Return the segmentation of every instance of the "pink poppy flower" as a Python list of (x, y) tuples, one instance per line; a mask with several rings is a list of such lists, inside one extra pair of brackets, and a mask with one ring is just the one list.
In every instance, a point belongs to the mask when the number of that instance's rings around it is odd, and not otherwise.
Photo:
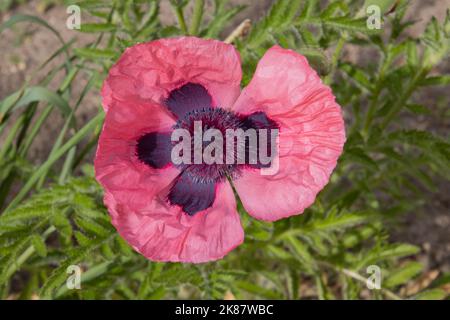
[[(206, 40), (193, 37), (180, 37), (139, 44), (127, 49), (116, 64), (111, 69), (102, 89), (103, 104), (106, 116), (95, 159), (96, 177), (105, 190), (104, 201), (112, 218), (112, 223), (133, 248), (149, 259), (156, 261), (189, 262), (197, 263), (220, 259), (243, 242), (244, 234), (236, 207), (235, 195), (229, 181), (231, 180), (246, 210), (255, 218), (267, 221), (273, 221), (301, 213), (313, 203), (318, 192), (326, 185), (340, 155), (345, 141), (344, 124), (341, 111), (329, 87), (325, 86), (303, 56), (293, 51), (274, 46), (260, 60), (252, 80), (241, 92), (240, 85), (242, 74), (239, 55), (233, 46), (216, 40)], [(191, 128), (193, 120), (202, 120), (202, 125), (222, 131), (229, 128), (279, 129), (279, 171), (272, 175), (260, 175), (261, 164), (247, 165), (206, 164), (176, 165), (171, 161), (171, 132), (176, 128)]]

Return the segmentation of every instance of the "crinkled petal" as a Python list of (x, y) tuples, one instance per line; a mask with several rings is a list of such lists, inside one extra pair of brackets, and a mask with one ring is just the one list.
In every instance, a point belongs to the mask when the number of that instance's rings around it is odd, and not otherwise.
[(213, 100), (213, 105), (230, 109), (240, 92), (240, 83), (242, 74), (239, 55), (233, 46), (216, 40), (209, 40), (192, 37), (178, 37), (180, 38), (162, 39), (140, 44), (127, 48), (119, 60), (111, 69), (102, 89), (103, 105), (106, 111), (110, 108), (113, 100), (125, 101), (150, 101), (154, 103), (162, 103), (169, 95), (171, 91), (188, 83), (195, 83), (204, 86), (211, 95)]
[(201, 85), (192, 83), (188, 83), (179, 88), (171, 91), (168, 98), (164, 102), (167, 108), (178, 118), (183, 118), (184, 115), (190, 112), (192, 112), (198, 109), (207, 109), (212, 107), (212, 99), (210, 95), (206, 89)]
[(200, 211), (207, 209), (212, 205), (215, 199), (216, 187), (216, 183), (211, 181), (199, 181), (190, 175), (188, 171), (183, 171), (177, 178), (174, 183), (168, 196), (170, 203), (182, 207), (184, 212), (190, 215), (193, 215)]
[(276, 46), (267, 51), (259, 63), (252, 80), (243, 91), (233, 107), (234, 111), (246, 115), (261, 111), (279, 125), (279, 170), (273, 175), (262, 175), (260, 170), (252, 169), (245, 170), (240, 178), (233, 182), (246, 210), (254, 217), (263, 220), (271, 221), (301, 213), (313, 203), (318, 192), (326, 185), (340, 155), (345, 141), (345, 128), (340, 106), (336, 102), (330, 88), (322, 83), (316, 72), (310, 67), (305, 57), (293, 51)]
[(167, 132), (166, 133), (158, 132), (151, 132), (145, 134), (138, 139), (136, 148), (136, 152), (137, 156), (140, 160), (153, 168), (157, 168), (160, 169), (166, 166), (171, 164), (171, 148), (172, 150), (171, 134)]
[(155, 261), (163, 261), (201, 263), (223, 258), (226, 254), (243, 242), (244, 234), (236, 208), (236, 204), (233, 192), (228, 182), (218, 184), (216, 192), (216, 199), (211, 207), (192, 216), (187, 215), (177, 206), (170, 206), (166, 200), (166, 193), (170, 185), (148, 201), (144, 208), (137, 208), (131, 203), (125, 204), (117, 199), (114, 193), (108, 191), (105, 195), (105, 203), (112, 214), (112, 222), (124, 239), (133, 246), (133, 248), (149, 259)]
[(116, 106), (108, 111), (100, 138), (95, 161), (96, 178), (105, 189), (104, 201), (112, 218), (112, 222), (124, 239), (138, 251), (151, 260), (162, 261), (204, 262), (221, 258), (243, 241), (243, 232), (236, 209), (236, 204), (233, 192), (227, 181), (217, 186), (215, 200), (211, 207), (192, 216), (187, 215), (178, 205), (170, 205), (167, 196), (175, 180), (180, 175), (180, 170), (173, 166), (168, 166), (163, 169), (156, 169), (140, 161), (136, 154), (136, 140), (147, 132), (164, 132), (173, 126), (173, 121), (160, 106), (144, 105), (132, 105), (116, 102)]
[[(192, 216), (187, 215), (178, 205), (170, 205), (167, 196), (169, 191), (180, 172), (176, 167), (170, 166), (163, 169), (155, 169), (139, 161), (136, 154), (136, 140), (145, 132), (163, 131), (172, 126), (173, 122), (160, 107), (136, 105), (132, 106), (118, 103), (118, 108), (113, 108), (107, 113), (103, 130), (100, 137), (95, 162), (96, 177), (105, 190), (104, 201), (112, 218), (112, 222), (122, 236), (138, 251), (151, 260), (161, 261), (204, 262), (221, 258), (243, 241), (243, 232), (236, 209), (236, 204), (233, 192), (228, 182), (217, 185), (215, 200), (211, 207)], [(143, 112), (147, 108), (152, 108), (152, 112)], [(132, 108), (133, 112), (127, 112), (126, 108)]]
[(170, 165), (162, 169), (155, 169), (138, 159), (137, 146), (139, 138), (148, 133), (155, 132), (168, 132), (174, 124), (174, 120), (167, 114), (167, 110), (158, 105), (125, 103), (115, 100), (114, 107), (106, 115), (102, 132), (100, 136), (94, 164), (96, 177), (107, 192), (113, 193), (117, 201), (133, 204), (135, 206), (143, 206), (161, 187), (170, 182), (179, 174), (179, 170)]

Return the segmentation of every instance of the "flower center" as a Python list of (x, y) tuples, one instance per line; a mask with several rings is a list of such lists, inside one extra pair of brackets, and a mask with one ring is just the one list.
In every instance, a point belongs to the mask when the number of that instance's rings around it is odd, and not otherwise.
[[(241, 170), (248, 168), (262, 168), (269, 167), (273, 154), (273, 133), (278, 134), (278, 125), (266, 116), (265, 112), (257, 112), (244, 116), (213, 105), (212, 98), (204, 87), (198, 84), (190, 83), (172, 91), (167, 99), (163, 102), (169, 111), (178, 119), (171, 132), (150, 132), (143, 135), (137, 140), (136, 155), (140, 161), (156, 169), (161, 169), (169, 165), (175, 165), (180, 169), (180, 173), (173, 182), (167, 197), (168, 202), (172, 205), (179, 205), (187, 215), (193, 215), (212, 206), (215, 199), (216, 186), (228, 177), (234, 179), (238, 177)], [(260, 150), (265, 150), (269, 163), (261, 158)], [(182, 141), (173, 138), (179, 134)]]
[[(189, 163), (183, 163), (177, 166), (182, 170), (187, 172), (195, 181), (203, 183), (219, 182), (227, 176), (231, 178), (236, 178), (239, 172), (237, 160), (232, 163), (227, 163), (226, 154), (227, 149), (226, 142), (226, 132), (234, 131), (243, 128), (243, 122), (241, 118), (234, 113), (218, 107), (214, 108), (209, 107), (195, 110), (188, 112), (183, 118), (178, 120), (174, 127), (174, 130), (181, 129), (187, 130), (192, 138), (190, 150), (192, 150)], [(212, 149), (211, 155), (217, 160), (210, 163), (203, 158), (204, 152), (212, 143), (216, 143), (217, 148)], [(206, 141), (202, 138), (208, 131), (213, 132), (210, 130), (214, 130), (221, 135), (223, 141), (216, 141), (215, 138), (211, 138), (212, 141)], [(201, 135), (201, 148), (196, 148), (195, 141), (195, 137)], [(194, 152), (198, 151), (202, 157), (201, 163), (196, 163)], [(230, 144), (235, 152), (238, 141), (235, 140)]]

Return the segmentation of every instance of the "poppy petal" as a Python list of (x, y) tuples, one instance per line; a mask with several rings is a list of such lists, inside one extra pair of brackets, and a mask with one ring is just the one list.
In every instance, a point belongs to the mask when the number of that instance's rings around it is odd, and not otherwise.
[(215, 197), (215, 192), (216, 182), (209, 182), (197, 181), (185, 171), (180, 174), (180, 176), (175, 180), (168, 196), (169, 201), (173, 205), (178, 205), (182, 207), (183, 211), (190, 215), (193, 215), (208, 208), (213, 204)]
[(193, 216), (186, 215), (179, 207), (170, 205), (165, 201), (163, 192), (149, 201), (144, 209), (136, 210), (131, 203), (124, 204), (117, 200), (114, 194), (109, 192), (105, 194), (104, 201), (112, 215), (112, 222), (116, 227), (121, 236), (131, 244), (133, 248), (149, 259), (159, 261), (202, 263), (223, 258), (226, 254), (243, 242), (244, 234), (236, 208), (236, 204), (233, 192), (228, 182), (218, 184), (216, 199), (211, 207)]
[(168, 132), (174, 124), (174, 120), (168, 115), (164, 107), (147, 104), (137, 104), (114, 101), (113, 107), (107, 112), (102, 132), (99, 139), (94, 165), (97, 179), (102, 185), (106, 191), (114, 193), (116, 199), (129, 203), (135, 202), (135, 206), (141, 206), (147, 202), (158, 189), (160, 184), (164, 184), (167, 179), (169, 184), (181, 171), (171, 166), (163, 169), (155, 169), (140, 160), (137, 153), (138, 139), (149, 132)]
[[(255, 129), (257, 130), (262, 129), (266, 129), (267, 137), (271, 137), (272, 129), (279, 129), (276, 123), (267, 117), (266, 113), (260, 112), (256, 112), (246, 116), (242, 121), (242, 129), (246, 130), (251, 129)], [(247, 147), (245, 151), (246, 151), (246, 162), (248, 167), (255, 168), (259, 168), (270, 167), (270, 162), (266, 164), (266, 163), (263, 164), (258, 157), (258, 152), (261, 147), (265, 148), (268, 152), (267, 156), (270, 156), (270, 152), (272, 149), (270, 138), (263, 144), (261, 139), (259, 135), (257, 137), (257, 147), (255, 151)], [(249, 159), (252, 152), (254, 157), (258, 160), (255, 164), (251, 164)]]
[(242, 175), (234, 184), (246, 210), (254, 217), (263, 220), (272, 221), (300, 213), (313, 203), (318, 192), (326, 185), (340, 155), (345, 141), (345, 129), (340, 107), (336, 102), (330, 88), (322, 83), (318, 75), (309, 65), (305, 57), (293, 51), (276, 46), (267, 51), (258, 64), (253, 78), (236, 102), (234, 111), (245, 115), (262, 112), (279, 125), (279, 168), (277, 172), (267, 175), (262, 175), (260, 170), (250, 169), (243, 171)]
[(212, 101), (211, 97), (205, 88), (201, 85), (192, 83), (188, 83), (179, 88), (174, 90), (170, 92), (169, 96), (165, 102), (165, 104), (169, 109), (173, 113), (179, 118), (181, 118), (187, 113), (193, 111), (197, 109), (204, 109), (212, 107)]
[(154, 168), (162, 168), (171, 163), (171, 147), (172, 149), (171, 135), (170, 133), (152, 132), (144, 135), (138, 139), (136, 149), (137, 155), (140, 160), (150, 166)]
[(115, 100), (124, 101), (134, 100), (151, 102), (161, 104), (167, 99), (172, 91), (188, 83), (198, 84), (204, 87), (210, 94), (213, 100), (212, 105), (230, 109), (240, 92), (240, 83), (242, 75), (239, 54), (233, 46), (216, 40), (201, 39), (194, 37), (180, 37), (178, 38), (162, 39), (140, 44), (127, 48), (116, 64), (111, 69), (102, 89), (103, 105), (106, 111), (110, 108), (111, 102)]

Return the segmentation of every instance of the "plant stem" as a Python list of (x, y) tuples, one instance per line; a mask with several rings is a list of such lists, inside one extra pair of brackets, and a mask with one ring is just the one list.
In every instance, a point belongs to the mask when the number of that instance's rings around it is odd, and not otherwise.
[(98, 128), (91, 136), (87, 143), (81, 150), (75, 159), (72, 164), (72, 169), (70, 170), (73, 170), (79, 166), (82, 162), (84, 158), (90, 151), (93, 147), (97, 145), (98, 139), (101, 132), (101, 128)]
[(344, 45), (347, 38), (346, 33), (344, 33), (339, 39), (336, 45), (336, 47), (332, 57), (331, 66), (329, 74), (326, 76), (324, 81), (327, 85), (331, 83), (333, 74), (335, 70)]
[(384, 119), (381, 125), (381, 130), (384, 130), (387, 126), (401, 110), (402, 108), (414, 91), (418, 83), (425, 77), (428, 72), (426, 69), (420, 69), (409, 83), (407, 88), (399, 97), (389, 111), (387, 115)]
[(382, 66), (376, 83), (375, 86), (372, 99), (365, 117), (364, 127), (363, 129), (367, 136), (369, 132), (369, 131), (373, 118), (374, 117), (377, 105), (379, 96), (383, 87), (382, 84), (384, 77), (384, 70), (385, 70), (384, 66), (388, 64), (388, 59), (385, 59), (385, 61)]
[[(35, 251), (34, 245), (30, 245), (17, 259), (15, 263), (10, 267), (6, 273), (6, 279), (10, 278), (20, 267)], [(42, 236), (44, 240), (53, 232), (57, 229), (52, 225), (53, 226), (51, 226), (45, 230)]]
[(50, 114), (53, 110), (53, 105), (49, 105), (45, 107), (45, 108), (41, 113), (35, 123), (31, 131), (27, 136), (22, 145), (21, 146), (19, 154), (23, 157), (24, 159), (30, 147), (39, 130), (42, 126)]
[(203, 14), (204, 4), (204, 0), (196, 0), (194, 5), (193, 14), (189, 30), (189, 34), (192, 35), (196, 35), (198, 34)]
[(224, 41), (226, 43), (232, 44), (237, 38), (241, 36), (249, 30), (251, 26), (251, 20), (249, 19), (245, 19), (244, 21), (230, 33)]
[[(332, 269), (341, 274), (343, 274), (360, 282), (364, 284), (368, 283), (367, 282), (367, 279), (356, 272), (345, 268), (341, 268), (327, 262), (321, 261), (319, 261), (319, 264)], [(389, 290), (381, 287), (380, 291), (388, 297), (394, 300), (402, 300), (402, 298), (396, 294)]]
[[(114, 262), (112, 261), (106, 261), (90, 268), (85, 272), (81, 275), (80, 283), (84, 283), (97, 278), (104, 274), (108, 270), (109, 266)], [(69, 288), (65, 285), (59, 288), (56, 293), (55, 297), (59, 297), (62, 296), (68, 292)]]
[(25, 121), (26, 115), (25, 113), (22, 113), (16, 121), (2, 144), (3, 144), (1, 149), (0, 150), (0, 159), (4, 159), (9, 151), (11, 147), (13, 147), (14, 138), (21, 128)]
[(181, 31), (185, 34), (188, 34), (188, 31), (184, 16), (183, 12), (183, 8), (180, 6), (173, 6)]
[[(341, 272), (347, 276), (348, 276), (356, 280), (365, 284), (367, 280), (367, 279), (355, 272), (344, 268), (345, 269), (341, 269)], [(395, 300), (402, 300), (402, 298), (391, 291), (387, 289), (383, 288), (381, 288), (382, 293), (386, 295), (387, 297), (392, 299)]]
[[(66, 121), (55, 142), (50, 152), (49, 157), (52, 157), (61, 145), (65, 137), (67, 131), (72, 123), (75, 119), (75, 113), (78, 108), (86, 95), (95, 82), (96, 76), (97, 75), (93, 74), (85, 86), (76, 103)], [(72, 159), (67, 165), (67, 158), (66, 160), (62, 172), (60, 176), (60, 184), (64, 180), (63, 175), (64, 175), (71, 171), (72, 166), (70, 165), (75, 155), (71, 155), (69, 154)], [(39, 180), (38, 185), (37, 183), (38, 188), (42, 186), (44, 182), (48, 172), (45, 172)], [(63, 171), (67, 169), (67, 172)]]
[(77, 147), (75, 146), (71, 148), (67, 154), (67, 156), (62, 168), (58, 181), (58, 184), (63, 184), (68, 176), (72, 168), (72, 164), (75, 156)]

